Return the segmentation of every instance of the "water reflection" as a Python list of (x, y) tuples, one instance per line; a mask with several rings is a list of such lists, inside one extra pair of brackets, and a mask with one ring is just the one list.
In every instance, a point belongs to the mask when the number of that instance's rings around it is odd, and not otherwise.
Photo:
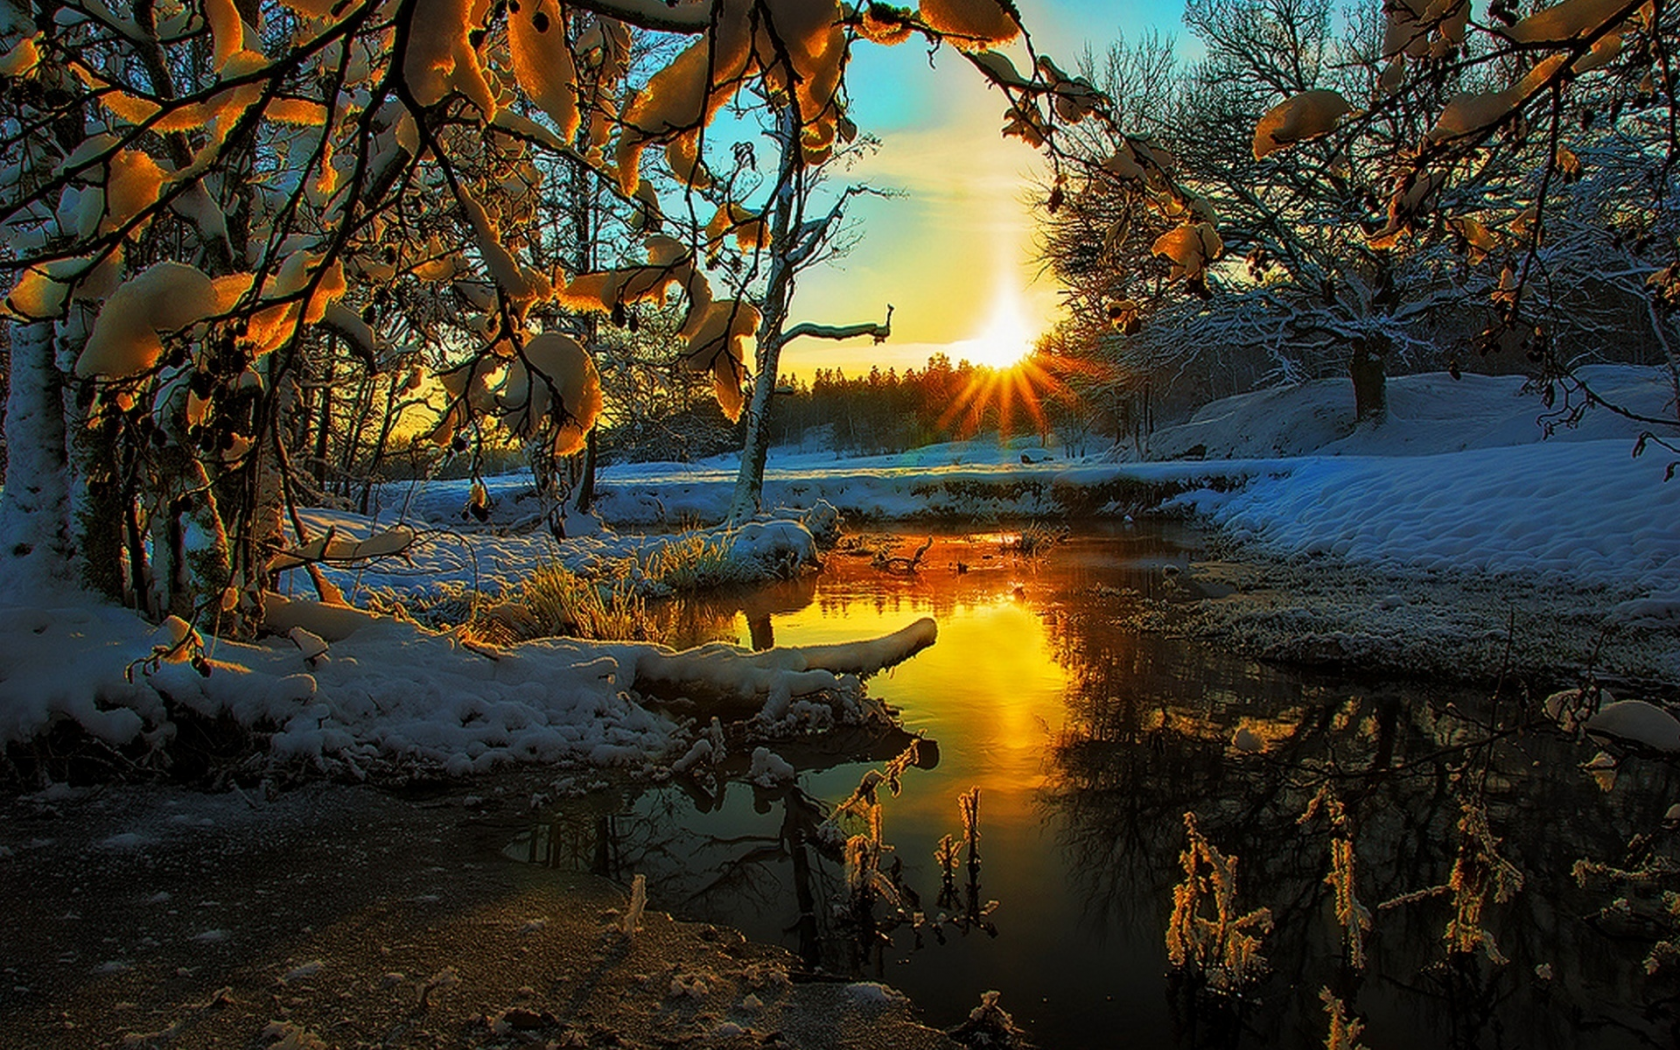
[[(1639, 964), (1650, 944), (1581, 920), (1607, 905), (1610, 891), (1577, 885), (1569, 871), (1580, 857), (1622, 863), (1634, 833), (1655, 829), (1679, 786), (1666, 764), (1627, 761), (1612, 792), (1600, 792), (1580, 770), (1577, 745), (1547, 731), (1514, 731), (1531, 705), (1417, 684), (1294, 674), (1133, 626), (1144, 601), (1218, 592), (1194, 565), (1194, 537), (1142, 530), (1074, 538), (1038, 560), (1013, 557), (993, 539), (938, 538), (913, 576), (872, 571), (866, 558), (832, 558), (825, 574), (695, 610), (696, 625), (729, 623), (737, 642), (811, 644), (889, 632), (919, 614), (940, 618), (940, 643), (870, 687), (903, 711), (905, 729), (940, 743), (938, 764), (905, 772), (903, 795), (881, 800), (879, 869), (901, 904), (875, 902), (861, 922), (829, 808), (905, 746), (905, 737), (850, 740), (816, 753), (777, 747), (802, 770), (799, 787), (775, 794), (720, 778), (714, 791), (691, 785), (565, 806), (509, 849), (522, 859), (628, 878), (646, 873), (655, 906), (739, 926), (755, 937), (786, 942), (810, 968), (886, 979), (911, 993), (938, 1025), (958, 1022), (989, 987), (1044, 1048), (1110, 1046), (1119, 1030), (1143, 1046), (1323, 1045), (1328, 1024), (1323, 989), (1364, 1022), (1367, 1046), (1542, 1047), (1680, 1045), (1669, 977), (1647, 978)], [(1267, 907), (1274, 923), (1262, 946), (1272, 976), (1222, 998), (1184, 975), (1168, 976), (1166, 934), (1189, 812), (1216, 849), (1239, 859), (1238, 913)], [(1485, 818), (1490, 849), (1522, 873), (1526, 886), (1503, 904), (1488, 891), (1477, 920), (1501, 956), (1450, 952), (1444, 933), (1466, 902), (1447, 885), (1464, 862), (1466, 805)], [(1331, 875), (1338, 842), (1358, 900), (1373, 916), (1359, 968)], [(956, 798), (976, 786), (984, 800), (985, 888), (967, 862)], [(1299, 818), (1327, 786), (1340, 808), (1339, 820)], [(843, 835), (867, 831), (843, 817)]]

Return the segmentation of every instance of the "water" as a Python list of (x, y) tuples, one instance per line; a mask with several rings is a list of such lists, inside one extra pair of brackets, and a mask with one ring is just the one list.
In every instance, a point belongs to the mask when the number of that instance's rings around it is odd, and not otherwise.
[[(940, 538), (912, 577), (882, 573), (863, 558), (833, 557), (822, 576), (687, 612), (690, 631), (761, 645), (819, 643), (884, 634), (926, 614), (940, 621), (939, 643), (869, 686), (901, 711), (904, 728), (937, 743), (937, 765), (907, 770), (902, 795), (884, 798), (883, 837), (928, 921), (863, 943), (835, 911), (846, 893), (843, 867), (790, 834), (811, 824), (797, 797), (725, 782), (716, 793), (680, 786), (569, 803), (518, 838), (508, 855), (561, 867), (649, 877), (650, 906), (738, 927), (756, 939), (784, 943), (826, 974), (886, 981), (912, 995), (931, 1025), (954, 1025), (991, 988), (1041, 1047), (1323, 1045), (1327, 1022), (1320, 989), (1332, 989), (1366, 1024), (1367, 1046), (1674, 1046), (1673, 976), (1647, 977), (1641, 964), (1653, 940), (1648, 920), (1592, 916), (1620, 895), (1648, 914), (1660, 907), (1653, 894), (1576, 883), (1569, 870), (1581, 858), (1623, 863), (1634, 834), (1655, 829), (1677, 790), (1673, 770), (1657, 761), (1628, 760), (1607, 792), (1578, 767), (1592, 751), (1549, 730), (1513, 731), (1524, 719), (1520, 701), (1411, 682), (1361, 681), (1294, 673), (1135, 626), (1143, 597), (1217, 596), (1227, 591), (1192, 569), (1196, 536), (1164, 529), (1075, 535), (1033, 560), (1010, 555), (995, 534)], [(1263, 942), (1271, 973), (1232, 998), (1169, 976), (1165, 939), (1189, 811), (1214, 847), (1239, 858), (1236, 912), (1269, 907), (1275, 927)], [(1494, 965), (1484, 950), (1449, 962), (1443, 933), (1456, 905), (1450, 889), (1380, 910), (1379, 903), (1447, 885), (1464, 852), (1459, 824), (1471, 797), (1525, 886), (1501, 904), (1490, 886), (1480, 922), (1506, 963)], [(1324, 816), (1297, 823), (1310, 798), (1326, 783), (1346, 807), (1356, 859), (1355, 893), (1374, 913), (1364, 970), (1353, 969), (1326, 877), (1334, 831)], [(801, 792), (832, 805), (905, 745), (903, 737), (879, 735), (777, 750), (801, 767)], [(958, 870), (957, 900), (941, 902), (936, 843), (961, 831), (956, 796), (980, 788), (979, 886)], [(1250, 754), (1231, 743), (1240, 729), (1265, 751)], [(920, 537), (904, 537), (897, 553), (909, 555)]]

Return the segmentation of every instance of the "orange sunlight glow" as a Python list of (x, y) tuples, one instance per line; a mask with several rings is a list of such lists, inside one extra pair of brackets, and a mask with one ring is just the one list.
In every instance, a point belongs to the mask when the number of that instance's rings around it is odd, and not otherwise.
[(983, 368), (976, 371), (939, 419), (939, 428), (963, 435), (971, 435), (985, 428), (989, 420), (996, 424), (1000, 437), (1006, 439), (1015, 434), (1018, 422), (1023, 430), (1044, 431), (1048, 424), (1044, 404), (1046, 396), (1071, 404), (1078, 399), (1065, 381), (1056, 374), (1053, 361), (1029, 354), (1006, 368)]
[(1028, 323), (1020, 296), (1011, 290), (1001, 293), (983, 332), (976, 338), (958, 344), (960, 356), (966, 357), (973, 363), (995, 369), (1005, 369), (1016, 365), (1032, 353), (1037, 334)]
[(1100, 369), (1095, 363), (1065, 358), (1038, 344), (1039, 338), (1028, 321), (1021, 293), (1007, 288), (999, 292), (992, 315), (980, 337), (951, 345), (952, 355), (980, 366), (941, 416), (939, 428), (967, 437), (993, 424), (1003, 439), (1012, 436), (1017, 430), (1047, 432), (1046, 399), (1052, 399), (1072, 407), (1079, 399), (1066, 380), (1076, 374), (1096, 374)]

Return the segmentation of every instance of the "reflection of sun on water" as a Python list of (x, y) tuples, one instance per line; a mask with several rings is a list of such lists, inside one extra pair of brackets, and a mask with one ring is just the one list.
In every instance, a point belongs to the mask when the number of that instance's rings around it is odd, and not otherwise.
[[(868, 681), (868, 692), (901, 709), (904, 727), (927, 735), (940, 744), (942, 781), (983, 789), (982, 822), (1033, 827), (1048, 731), (1063, 724), (1068, 676), (1054, 654), (1039, 608), (1021, 597), (1022, 577), (1005, 567), (996, 538), (976, 536), (958, 540), (940, 539), (916, 578), (888, 579), (859, 559), (831, 558), (819, 584), (829, 598), (775, 617), (777, 644), (798, 646), (878, 637), (900, 629), (918, 615), (934, 615), (938, 621), (938, 642), (916, 657)], [(921, 813), (949, 820), (955, 814), (954, 799), (948, 794), (908, 792), (893, 802), (893, 813)], [(961, 575), (952, 568), (958, 560), (974, 567)]]

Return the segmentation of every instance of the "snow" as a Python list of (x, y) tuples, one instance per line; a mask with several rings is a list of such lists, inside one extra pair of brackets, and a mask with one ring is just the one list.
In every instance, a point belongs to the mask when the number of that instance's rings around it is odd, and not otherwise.
[[(1185, 423), (1160, 430), (1149, 439), (1149, 455), (1157, 460), (1199, 455), (1206, 459), (1262, 459), (1316, 455), (1416, 456), (1546, 443), (1616, 440), (1631, 446), (1646, 426), (1601, 409), (1589, 410), (1576, 427), (1557, 427), (1548, 439), (1542, 421), (1551, 414), (1535, 391), (1525, 389), (1525, 377), (1465, 374), (1457, 381), (1442, 372), (1390, 378), (1386, 384), (1387, 420), (1379, 425), (1354, 426), (1352, 387), (1346, 380), (1319, 380), (1291, 387), (1272, 388), (1223, 399), (1202, 407)], [(1645, 416), (1673, 418), (1673, 391), (1656, 370), (1624, 366), (1588, 366), (1579, 373), (1601, 397)]]
[[(594, 643), (549, 638), (498, 651), (467, 646), (458, 636), (340, 608), (349, 630), (310, 632), (332, 637), (332, 655), (308, 667), (291, 635), (278, 635), (254, 644), (207, 639), (208, 677), (187, 664), (152, 661), (155, 629), (129, 611), (84, 602), (62, 606), (0, 608), (0, 743), (27, 742), (67, 719), (114, 746), (167, 743), (184, 714), (223, 717), (267, 734), (272, 758), (358, 775), (390, 762), (417, 764), (458, 776), (517, 761), (576, 762), (642, 769), (685, 753), (693, 743), (683, 725), (639, 703), (638, 693), (705, 690), (767, 706), (786, 729), (860, 720), (869, 714), (856, 675), (898, 662), (931, 641), (931, 620), (874, 642), (754, 653), (721, 644), (688, 653), (643, 643)], [(283, 608), (329, 608), (296, 600)], [(107, 848), (132, 848), (140, 843), (123, 839)]]
[[(1017, 519), (1102, 510), (1118, 518), (1167, 497), (1169, 510), (1198, 515), (1259, 553), (1309, 564), (1352, 565), (1421, 580), (1446, 573), (1500, 575), (1546, 587), (1601, 588), (1622, 621), (1665, 624), (1680, 620), (1680, 487), (1664, 483), (1667, 455), (1631, 456), (1639, 426), (1599, 409), (1543, 441), (1543, 404), (1516, 379), (1435, 375), (1391, 379), (1387, 422), (1354, 428), (1347, 383), (1317, 384), (1229, 399), (1154, 437), (1156, 451), (1199, 449), (1209, 459), (1144, 462), (1040, 455), (1037, 440), (944, 444), (901, 455), (841, 460), (830, 451), (771, 450), (764, 505), (791, 507), (734, 529), (700, 530), (733, 579), (771, 579), (819, 561), (816, 534), (831, 534), (838, 520)], [(62, 587), (36, 586), (14, 569), (0, 585), (0, 746), (35, 739), (67, 720), (114, 747), (166, 747), (184, 716), (225, 717), (266, 737), (272, 760), (358, 775), (402, 763), (459, 775), (523, 760), (615, 765), (636, 771), (709, 765), (721, 755), (722, 736), (676, 714), (686, 701), (734, 711), (771, 737), (879, 716), (858, 679), (908, 658), (938, 636), (930, 619), (883, 638), (837, 646), (781, 647), (755, 653), (720, 644), (680, 653), (658, 645), (546, 639), (490, 650), (464, 637), (313, 600), (307, 577), (294, 567), (267, 602), (270, 637), (251, 643), (202, 638), (208, 674), (156, 651), (185, 637)], [(650, 594), (659, 592), (645, 568), (662, 552), (697, 535), (634, 535), (614, 529), (725, 517), (737, 465), (728, 457), (700, 463), (612, 465), (598, 479), (600, 520), (567, 517), (565, 541), (546, 528), (554, 508), (531, 493), (529, 477), (486, 478), (490, 521), (463, 521), (468, 481), (386, 487), (372, 517), (312, 509), (303, 520), (328, 554), (385, 553), (402, 540), (398, 557), (321, 562), (321, 571), (357, 604), (376, 593), (398, 598), (461, 588), (494, 598), (545, 562), (595, 576), (620, 573)], [(1669, 412), (1670, 390), (1655, 370), (1602, 367), (1585, 371), (1596, 390), (1649, 415)], [(1640, 715), (1608, 701), (1587, 729), (1669, 750), (1680, 749), (1680, 727)], [(754, 775), (777, 773), (768, 750)]]
[(796, 778), (796, 772), (793, 766), (766, 747), (761, 746), (753, 750), (748, 777), (753, 783), (766, 788), (773, 788), (790, 783)]
[(1637, 744), (1670, 754), (1680, 753), (1680, 721), (1663, 709), (1644, 700), (1622, 700), (1607, 704), (1583, 723), (1584, 731), (1595, 737), (1605, 737)]
[(888, 1007), (905, 1001), (905, 996), (888, 986), (875, 982), (855, 982), (846, 985), (846, 995), (854, 1002), (861, 1005)]
[(193, 267), (168, 261), (158, 263), (120, 286), (103, 307), (76, 366), (77, 377), (125, 378), (149, 370), (163, 353), (159, 335), (188, 326), (215, 312), (219, 299), (212, 279)]
[(1532, 573), (1540, 583), (1611, 584), (1675, 590), (1677, 541), (1670, 524), (1680, 505), (1680, 488), (1663, 485), (1661, 462), (1629, 458), (1626, 442), (1563, 443), (1501, 449), (1496, 457), (1482, 450), (1402, 459), (1387, 457), (1304, 457), (1272, 468), (1235, 492), (1198, 491), (1180, 501), (1241, 540), (1252, 541), (1272, 551), (1325, 556), (1397, 571), (1471, 569), (1492, 574)]
[(106, 850), (121, 851), (126, 851), (138, 849), (150, 844), (151, 840), (142, 834), (134, 832), (124, 832), (109, 837), (98, 843), (98, 848)]

